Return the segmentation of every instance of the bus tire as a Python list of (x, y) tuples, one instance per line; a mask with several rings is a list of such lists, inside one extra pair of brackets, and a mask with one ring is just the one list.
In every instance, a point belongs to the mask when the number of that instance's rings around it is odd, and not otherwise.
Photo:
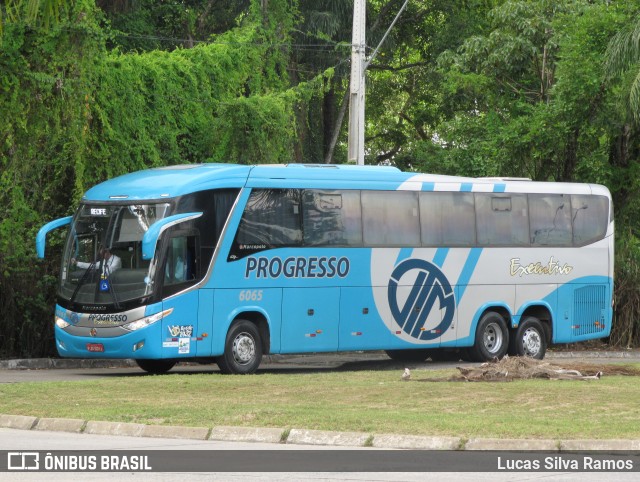
[(490, 311), (485, 313), (479, 322), (477, 327), (474, 346), (469, 349), (469, 353), (474, 361), (483, 362), (502, 358), (507, 352), (509, 345), (509, 335), (506, 323), (503, 316), (496, 312)]
[(177, 362), (176, 360), (158, 359), (135, 359), (137, 365), (143, 370), (151, 374), (162, 374), (166, 373), (174, 367)]
[(546, 333), (539, 319), (530, 315), (522, 321), (517, 329), (513, 338), (510, 342), (510, 353), (516, 356), (525, 356), (540, 360), (544, 358), (547, 346), (546, 339)]
[(259, 331), (256, 325), (247, 320), (241, 319), (233, 323), (227, 334), (224, 353), (216, 360), (221, 372), (225, 374), (247, 374), (254, 373), (260, 365), (262, 358), (262, 343)]

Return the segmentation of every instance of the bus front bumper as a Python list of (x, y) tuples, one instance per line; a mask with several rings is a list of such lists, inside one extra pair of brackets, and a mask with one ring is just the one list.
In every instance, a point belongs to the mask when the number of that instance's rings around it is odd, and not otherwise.
[(101, 337), (98, 328), (95, 336), (81, 336), (73, 335), (55, 325), (56, 348), (61, 357), (74, 358), (105, 358), (122, 359), (137, 358), (142, 359), (163, 358), (163, 353), (161, 339), (162, 323), (156, 323), (141, 329), (126, 333), (120, 336), (112, 337)]

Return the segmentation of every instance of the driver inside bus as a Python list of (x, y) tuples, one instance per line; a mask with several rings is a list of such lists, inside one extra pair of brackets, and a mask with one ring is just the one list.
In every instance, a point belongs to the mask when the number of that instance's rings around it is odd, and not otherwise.
[[(122, 267), (121, 259), (116, 255), (112, 253), (109, 248), (102, 248), (99, 253), (98, 257), (94, 265), (99, 265), (101, 260), (103, 260), (102, 267), (103, 273), (108, 274), (114, 273), (117, 270)], [(74, 258), (71, 259), (71, 264), (76, 266), (82, 269), (86, 269), (90, 267), (92, 263), (78, 261)]]

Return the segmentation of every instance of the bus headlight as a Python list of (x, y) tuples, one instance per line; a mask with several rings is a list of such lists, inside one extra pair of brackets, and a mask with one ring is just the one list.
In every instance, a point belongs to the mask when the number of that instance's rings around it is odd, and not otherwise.
[(121, 326), (128, 331), (135, 331), (148, 326), (158, 321), (171, 314), (174, 308), (169, 309), (150, 316), (146, 317), (140, 319)]
[(55, 325), (60, 328), (63, 329), (71, 325), (69, 323), (63, 319), (57, 316), (55, 318)]

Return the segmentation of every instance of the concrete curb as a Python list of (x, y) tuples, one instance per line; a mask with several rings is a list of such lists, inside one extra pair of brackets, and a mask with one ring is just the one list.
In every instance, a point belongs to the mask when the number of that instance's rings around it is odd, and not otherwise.
[(75, 419), (53, 418), (40, 418), (33, 428), (34, 430), (49, 431), (56, 431), (76, 433), (82, 433), (83, 429), (86, 424), (85, 420)]
[(284, 429), (276, 428), (233, 427), (227, 426), (217, 426), (212, 429), (208, 439), (210, 440), (244, 442), (282, 443), (286, 431)]
[(366, 442), (373, 436), (367, 433), (349, 432), (337, 432), (313, 430), (295, 429), (291, 429), (287, 438), (287, 443), (295, 444), (314, 445), (352, 446), (356, 446), (360, 447), (365, 446)]
[(484, 438), (474, 438), (467, 441), (464, 445), (464, 450), (492, 450), (499, 451), (522, 450), (544, 451), (553, 452), (560, 450), (560, 442), (555, 440), (521, 439), (506, 439)]
[(201, 427), (170, 426), (152, 425), (145, 425), (142, 434), (143, 437), (162, 438), (189, 439), (204, 440), (208, 439), (209, 432), (209, 428)]
[(609, 440), (572, 440), (559, 442), (561, 451), (591, 451), (600, 450), (623, 451), (635, 451), (640, 450), (640, 440), (628, 440), (613, 439)]
[(26, 430), (31, 430), (35, 426), (38, 421), (37, 417), (26, 416), (16, 415), (8, 415), (0, 414), (0, 427), (17, 429)]
[(377, 448), (396, 449), (431, 450), (460, 450), (462, 443), (461, 438), (451, 437), (415, 436), (409, 435), (384, 434), (379, 435), (375, 435), (372, 442), (372, 446)]
[(118, 422), (92, 421), (88, 421), (83, 433), (89, 434), (102, 435), (133, 436), (140, 437), (144, 432), (146, 425), (142, 424)]
[[(354, 432), (339, 432), (299, 429), (292, 428), (288, 433), (285, 443), (290, 444), (360, 447), (370, 447), (392, 449), (437, 450), (532, 451), (558, 452), (607, 450), (614, 451), (640, 451), (640, 440), (544, 440), (477, 438), (468, 440), (456, 437), (420, 436), (393, 434), (374, 434)], [(218, 440), (244, 442), (283, 443), (287, 430), (279, 428), (237, 427), (218, 426), (211, 429), (202, 427), (147, 425), (134, 423), (95, 421), (87, 421), (76, 419), (50, 418), (40, 418), (27, 416), (0, 414), (0, 428), (46, 431), (58, 431), (82, 434), (204, 440)]]

